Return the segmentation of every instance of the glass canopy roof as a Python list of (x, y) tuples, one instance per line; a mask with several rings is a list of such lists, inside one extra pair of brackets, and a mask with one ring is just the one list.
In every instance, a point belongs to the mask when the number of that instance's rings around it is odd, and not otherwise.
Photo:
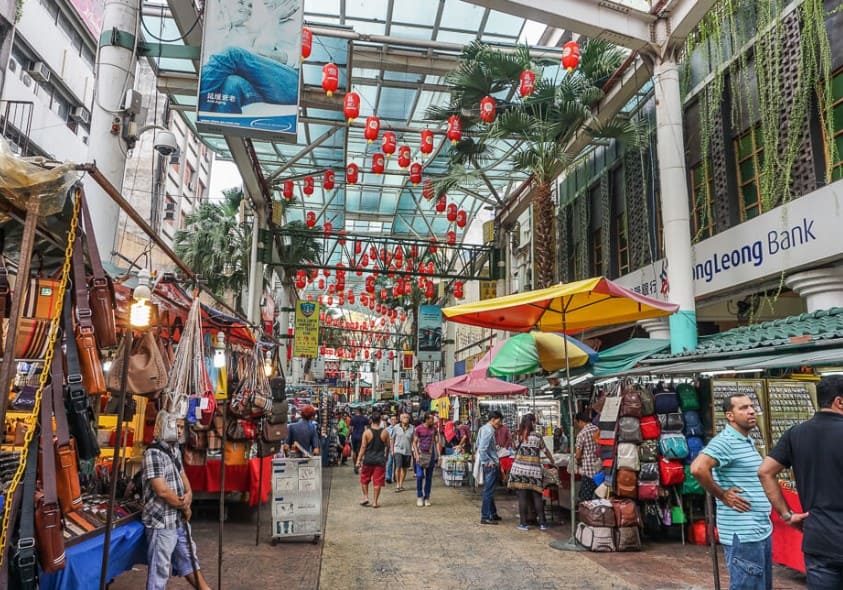
[[(349, 232), (425, 238), (434, 235), (441, 238), (452, 227), (443, 214), (434, 214), (433, 201), (423, 198), (421, 185), (410, 185), (407, 170), (398, 167), (396, 155), (387, 159), (384, 175), (371, 173), (372, 154), (381, 149), (380, 140), (370, 144), (363, 136), (365, 117), (374, 114), (381, 119), (381, 133), (391, 129), (397, 136), (397, 145), (410, 145), (414, 159), (423, 164), (425, 179), (446, 173), (450, 146), (440, 125), (423, 120), (429, 105), (447, 105), (449, 98), (443, 77), (455, 67), (461, 46), (476, 40), (508, 46), (538, 39), (545, 27), (514, 16), (458, 0), (431, 3), (384, 0), (304, 0), (304, 23), (314, 31), (312, 55), (303, 63), (299, 126), (295, 144), (287, 140), (250, 139), (262, 174), (272, 187), (274, 199), (281, 199), (281, 182), (294, 179), (297, 203), (288, 209), (287, 220), (303, 220), (306, 211), (317, 212), (319, 225), (329, 220), (335, 229), (343, 228)], [(499, 198), (527, 178), (504, 157), (515, 145), (503, 140), (494, 146), (500, 161), (487, 176), (496, 196), (485, 183), (450, 191), (448, 200), (466, 211), (471, 221), (482, 207), (501, 205)], [(149, 58), (159, 77), (159, 86), (195, 132), (196, 63), (189, 59)], [(172, 14), (184, 14), (184, 0), (169, 0), (169, 5), (147, 1), (144, 10), (144, 37), (149, 42), (164, 40), (175, 45), (185, 44)], [(321, 90), (322, 66), (332, 60), (340, 69), (339, 91), (330, 99)], [(360, 95), (360, 117), (349, 127), (342, 113), (342, 98), (348, 87)], [(224, 160), (232, 157), (226, 138), (216, 133), (196, 132), (199, 137)], [(435, 133), (434, 152), (425, 160), (419, 152), (420, 132), (427, 127)], [(345, 185), (345, 165), (352, 162), (359, 166), (361, 179), (356, 185)], [(329, 168), (336, 172), (336, 189), (322, 190), (321, 176)], [(316, 186), (313, 195), (303, 195), (301, 178), (313, 174)], [(536, 56), (548, 51), (558, 56), (558, 49), (532, 48)], [(556, 67), (544, 72), (545, 76), (554, 76)], [(458, 239), (463, 240), (466, 229), (458, 230)], [(183, 31), (193, 23), (179, 23)]]

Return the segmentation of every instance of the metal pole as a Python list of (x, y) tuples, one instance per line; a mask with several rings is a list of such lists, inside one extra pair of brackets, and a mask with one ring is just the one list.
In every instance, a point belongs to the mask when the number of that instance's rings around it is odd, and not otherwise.
[(221, 468), (220, 485), (219, 508), (218, 539), (217, 581), (217, 589), (222, 590), (223, 586), (222, 582), (223, 546), (223, 538), (225, 507), (225, 448), (227, 437), (226, 435), (228, 418), (228, 402), (223, 402), (223, 425), (221, 439)]
[(124, 335), (126, 356), (121, 367), (119, 399), (116, 426), (116, 439), (113, 451), (109, 497), (106, 516), (106, 522), (100, 578), (99, 589), (105, 590), (108, 582), (108, 566), (115, 499), (121, 446), (123, 441), (123, 412), (124, 414), (128, 370), (129, 366), (128, 355), (132, 348), (133, 338), (133, 331), (130, 326)]
[(721, 590), (719, 571), (719, 567), (717, 549), (714, 532), (713, 503), (713, 497), (708, 493), (706, 493), (705, 506), (706, 532), (707, 531), (712, 559), (712, 564), (715, 590)]

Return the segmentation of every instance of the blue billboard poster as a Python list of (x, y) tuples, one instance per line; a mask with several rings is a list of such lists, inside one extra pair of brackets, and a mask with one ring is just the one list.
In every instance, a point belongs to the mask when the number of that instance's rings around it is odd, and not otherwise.
[(442, 321), (442, 314), (439, 306), (431, 305), (421, 305), (419, 308), (418, 331), (418, 341), (417, 352), (419, 361), (437, 361), (441, 360)]
[(201, 129), (252, 137), (266, 136), (281, 133), (296, 134), (301, 69), (300, 65), (302, 18), (303, 8), (301, 0), (206, 0), (197, 114), (197, 126)]

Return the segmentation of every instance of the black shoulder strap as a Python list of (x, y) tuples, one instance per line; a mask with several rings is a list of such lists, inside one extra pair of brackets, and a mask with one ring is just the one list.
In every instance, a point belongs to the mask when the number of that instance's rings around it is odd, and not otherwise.
[(13, 562), (19, 585), (20, 590), (37, 590), (37, 565), (35, 548), (34, 505), (36, 487), (39, 435), (36, 429), (29, 446), (24, 475), (18, 533), (18, 539)]

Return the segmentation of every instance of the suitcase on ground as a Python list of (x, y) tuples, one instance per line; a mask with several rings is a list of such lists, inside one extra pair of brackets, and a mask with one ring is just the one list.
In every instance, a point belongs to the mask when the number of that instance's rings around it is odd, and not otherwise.
[(616, 526), (614, 510), (612, 504), (609, 500), (591, 500), (582, 502), (578, 505), (578, 519), (580, 522), (593, 527), (606, 527), (610, 528)]
[(576, 541), (591, 551), (596, 552), (611, 552), (615, 551), (614, 529), (609, 527), (593, 527), (581, 522), (578, 525), (575, 535)]
[(616, 551), (641, 551), (642, 546), (639, 528), (636, 526), (627, 526), (616, 529)]

